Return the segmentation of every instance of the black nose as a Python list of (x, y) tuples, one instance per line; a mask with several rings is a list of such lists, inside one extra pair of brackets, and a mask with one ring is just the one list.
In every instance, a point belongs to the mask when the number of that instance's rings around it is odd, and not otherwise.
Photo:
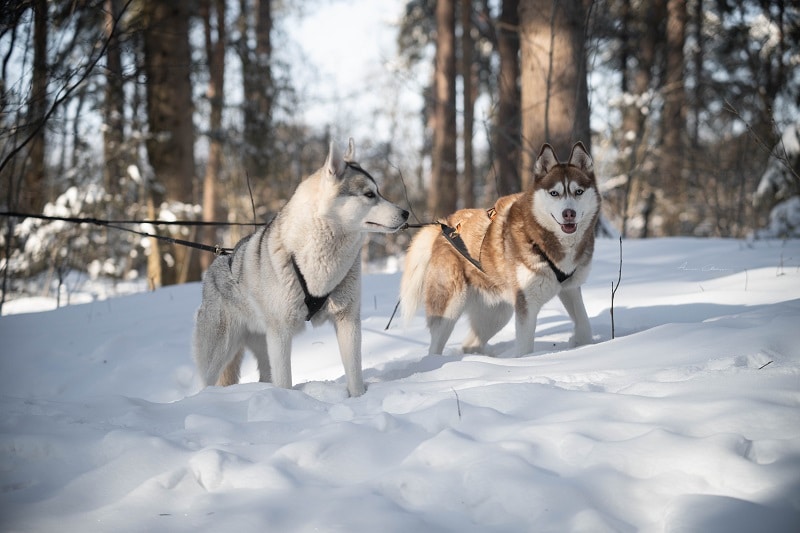
[(573, 222), (576, 217), (577, 214), (575, 210), (570, 209), (566, 209), (562, 211), (562, 216), (565, 223), (568, 222)]
[(402, 211), (402, 216), (403, 220), (408, 220), (409, 215), (409, 211), (405, 210)]

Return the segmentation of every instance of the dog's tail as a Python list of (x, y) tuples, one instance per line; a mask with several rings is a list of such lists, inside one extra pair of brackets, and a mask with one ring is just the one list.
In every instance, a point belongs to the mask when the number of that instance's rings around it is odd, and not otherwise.
[(421, 229), (412, 242), (408, 250), (405, 260), (405, 266), (400, 288), (400, 302), (402, 311), (401, 315), (405, 324), (409, 324), (423, 300), (425, 280), (435, 240), (438, 236), (438, 227), (429, 226)]

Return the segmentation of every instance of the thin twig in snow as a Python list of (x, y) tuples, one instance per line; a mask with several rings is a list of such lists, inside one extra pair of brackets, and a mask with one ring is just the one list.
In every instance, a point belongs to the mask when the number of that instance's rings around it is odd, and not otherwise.
[(451, 388), (455, 396), (457, 404), (457, 407), (458, 417), (460, 421), (462, 417), (461, 405), (460, 404), (460, 399), (457, 392), (454, 388)]
[(618, 279), (616, 285), (612, 281), (611, 304), (610, 312), (611, 318), (611, 338), (614, 339), (615, 337), (615, 331), (614, 308), (614, 300), (616, 292), (621, 282), (622, 258), (622, 235), (619, 238), (619, 268)]

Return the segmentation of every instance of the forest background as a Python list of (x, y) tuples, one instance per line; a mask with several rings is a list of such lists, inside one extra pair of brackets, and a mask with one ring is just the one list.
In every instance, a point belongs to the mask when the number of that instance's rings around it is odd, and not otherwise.
[[(786, 237), (800, 234), (800, 10), (794, 2), (755, 0), (418, 0), (375, 3), (341, 0), (270, 1), (266, 0), (29, 0), (0, 2), (0, 211), (119, 220), (200, 220), (247, 224), (219, 227), (135, 225), (131, 228), (228, 247), (281, 208), (301, 179), (322, 165), (329, 141), (355, 138), (361, 164), (379, 179), (384, 196), (412, 208), (418, 220), (430, 220), (464, 206), (490, 206), (498, 196), (523, 190), (542, 142), (550, 142), (563, 159), (574, 141), (582, 141), (592, 149), (604, 201), (602, 230), (631, 238), (658, 236)], [(71, 270), (125, 279), (146, 276), (151, 286), (197, 280), (214, 255), (108, 228), (5, 215), (2, 219), (2, 303), (9, 293), (31, 290), (30, 279), (45, 287)], [(373, 71), (348, 72), (334, 29), (346, 29), (351, 54), (374, 49), (389, 36), (392, 46), (375, 51), (381, 62)], [(404, 233), (371, 239), (365, 259), (403, 252), (411, 235)], [(343, 16), (309, 26), (302, 23), (334, 5)], [(307, 49), (324, 62), (325, 75), (309, 60)]]

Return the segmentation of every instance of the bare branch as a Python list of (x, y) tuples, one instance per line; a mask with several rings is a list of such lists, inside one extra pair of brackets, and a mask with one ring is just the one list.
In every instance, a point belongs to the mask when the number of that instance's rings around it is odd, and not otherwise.
[(73, 92), (81, 86), (90, 76), (101, 59), (105, 56), (109, 43), (116, 32), (121, 18), (134, 0), (128, 0), (115, 20), (111, 31), (99, 51), (96, 57), (89, 59), (86, 63), (82, 74), (73, 84), (62, 88), (58, 97), (53, 102), (42, 120), (37, 124), (23, 141), (12, 149), (0, 163), (0, 174), (12, 159), (29, 143), (38, 135), (50, 118), (56, 111), (62, 103), (69, 99)]

